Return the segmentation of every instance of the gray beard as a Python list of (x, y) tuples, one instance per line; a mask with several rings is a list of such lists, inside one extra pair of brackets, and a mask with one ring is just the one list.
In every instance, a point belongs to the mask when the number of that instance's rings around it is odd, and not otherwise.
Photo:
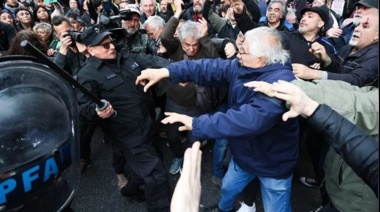
[(129, 29), (126, 30), (128, 35), (130, 36), (135, 34), (138, 30), (139, 29), (127, 30)]

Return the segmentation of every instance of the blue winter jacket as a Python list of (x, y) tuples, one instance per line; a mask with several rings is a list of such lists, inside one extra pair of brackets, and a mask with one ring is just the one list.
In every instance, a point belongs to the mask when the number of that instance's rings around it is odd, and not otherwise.
[(285, 102), (275, 98), (271, 98), (243, 86), (243, 84), (254, 80), (259, 81), (265, 81), (271, 83), (280, 80), (291, 81), (295, 79), (292, 72), (291, 63), (270, 65), (262, 68), (254, 69), (241, 66), (238, 59), (233, 60), (211, 59), (201, 59), (203, 60), (183, 61), (171, 64), (167, 67), (170, 73), (170, 79), (174, 82), (186, 82), (191, 81), (201, 85), (210, 86), (229, 86), (228, 100), (229, 110), (225, 113), (217, 112), (213, 114), (205, 114), (193, 119), (193, 128), (192, 135), (196, 138), (212, 139), (223, 138), (228, 138), (233, 158), (239, 167), (248, 172), (257, 176), (281, 179), (289, 177), (292, 173), (297, 161), (298, 155), (299, 128), (297, 119), (291, 119), (286, 122), (282, 122), (282, 114), (286, 111)]

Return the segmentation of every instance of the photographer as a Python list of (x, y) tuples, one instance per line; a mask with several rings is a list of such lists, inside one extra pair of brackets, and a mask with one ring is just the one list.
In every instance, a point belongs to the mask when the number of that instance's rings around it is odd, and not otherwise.
[[(61, 15), (53, 18), (52, 23), (54, 31), (55, 36), (59, 38), (61, 45), (58, 53), (54, 61), (56, 64), (71, 74), (75, 74), (81, 66), (83, 66), (86, 60), (86, 53), (79, 50), (75, 42), (70, 35), (69, 32), (72, 28), (71, 21), (66, 17)], [(86, 50), (81, 48), (82, 51)]]
[[(89, 55), (84, 45), (76, 42), (79, 38), (80, 33), (71, 31), (72, 27), (70, 20), (66, 17), (61, 15), (53, 18), (52, 23), (54, 30), (55, 35), (60, 39), (61, 46), (57, 55), (54, 60), (57, 65), (69, 73), (73, 75), (77, 73), (80, 68), (84, 66)], [(91, 122), (80, 117), (79, 122), (79, 129), (80, 135), (79, 139), (80, 143), (80, 170), (82, 174), (92, 163), (90, 159), (91, 149), (90, 145), (91, 143), (92, 137), (98, 125), (98, 122)]]

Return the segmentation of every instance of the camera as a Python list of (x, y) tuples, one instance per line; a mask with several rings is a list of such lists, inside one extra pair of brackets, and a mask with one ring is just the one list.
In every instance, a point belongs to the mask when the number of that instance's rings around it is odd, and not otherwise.
[(73, 30), (68, 30), (67, 33), (69, 33), (64, 36), (70, 36), (72, 42), (71, 46), (75, 47), (76, 45), (75, 41), (76, 42), (80, 42), (81, 41), (80, 38), (81, 32), (80, 32)]
[(124, 47), (127, 41), (126, 36), (127, 38), (127, 33), (125, 29), (123, 28), (115, 28), (113, 29), (109, 29), (108, 31), (112, 33), (111, 38), (112, 36), (113, 42), (114, 46), (115, 44), (116, 49), (122, 49), (122, 47)]
[(120, 10), (118, 15), (111, 16), (110, 15), (109, 20), (118, 20), (120, 19), (125, 20), (131, 20), (132, 16), (130, 15), (132, 14), (131, 10), (127, 9), (125, 10)]

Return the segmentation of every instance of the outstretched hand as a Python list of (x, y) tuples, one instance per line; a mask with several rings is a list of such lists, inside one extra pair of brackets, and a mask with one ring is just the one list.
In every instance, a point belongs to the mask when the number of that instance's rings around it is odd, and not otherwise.
[(140, 75), (136, 78), (135, 84), (142, 84), (140, 85), (144, 86), (144, 92), (148, 92), (147, 91), (151, 86), (155, 84), (160, 80), (164, 78), (169, 77), (169, 73), (168, 69), (164, 68), (160, 68), (162, 69), (146, 69), (142, 71)]
[(310, 116), (315, 111), (319, 104), (313, 100), (308, 97), (300, 88), (296, 86), (291, 83), (284, 81), (280, 80), (271, 84), (264, 82), (259, 82), (255, 81), (244, 84), (247, 87), (255, 88), (254, 90), (265, 94), (269, 96), (278, 98), (286, 101), (290, 103), (291, 107), (287, 112), (283, 114), (282, 118), (285, 122), (290, 118), (296, 117), (300, 115), (306, 117)]
[(172, 124), (178, 122), (179, 122), (185, 125), (178, 128), (179, 131), (191, 131), (192, 129), (192, 124), (193, 118), (189, 116), (176, 113), (169, 112), (165, 112), (165, 115), (168, 116), (161, 121), (164, 124)]
[(185, 151), (183, 168), (180, 179), (179, 179), (175, 188), (171, 202), (171, 211), (198, 211), (199, 207), (201, 191), (201, 184), (200, 179), (201, 167), (202, 153), (200, 150), (200, 142), (195, 142), (192, 146), (192, 148), (189, 148)]
[(244, 84), (245, 87), (254, 88), (253, 90), (256, 91), (263, 93), (266, 95), (270, 97), (274, 97), (276, 93), (272, 88), (273, 88), (273, 85), (267, 82), (259, 81), (252, 81)]

